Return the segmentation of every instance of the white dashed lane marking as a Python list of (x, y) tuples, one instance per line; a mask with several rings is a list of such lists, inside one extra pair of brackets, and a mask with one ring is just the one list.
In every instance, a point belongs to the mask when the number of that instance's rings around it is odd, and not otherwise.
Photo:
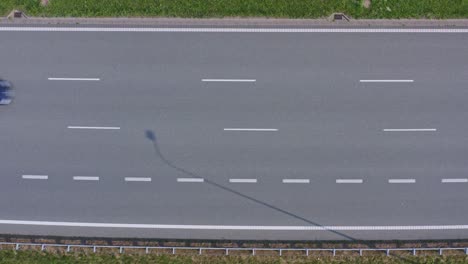
[(282, 182), (285, 183), (306, 183), (306, 184), (310, 183), (310, 180), (308, 179), (283, 179)]
[(203, 183), (204, 181), (204, 179), (202, 178), (177, 178), (177, 182), (190, 183)]
[(22, 175), (22, 179), (40, 180), (46, 180), (48, 179), (48, 175)]
[(414, 80), (360, 80), (361, 83), (410, 83), (414, 82)]
[(256, 82), (256, 79), (202, 79), (202, 82)]
[(441, 182), (444, 183), (468, 183), (468, 179), (466, 178), (452, 178), (450, 179), (442, 179)]
[(229, 179), (229, 182), (232, 183), (257, 183), (257, 179)]
[[(287, 184), (309, 184), (311, 179), (299, 179), (285, 178), (287, 179), (282, 179), (282, 183)], [(259, 181), (257, 179), (249, 178), (233, 178), (229, 179), (229, 183), (256, 183)], [(204, 183), (206, 179), (202, 178), (177, 178), (177, 182), (182, 183)], [(361, 184), (364, 182), (363, 179), (337, 179), (334, 181), (338, 184)], [(123, 181), (130, 182), (151, 182), (153, 178), (147, 177), (125, 177)], [(73, 181), (99, 181), (101, 177), (95, 176), (73, 176)], [(468, 183), (468, 178), (445, 178), (441, 179), (441, 183)], [(388, 183), (395, 184), (403, 184), (416, 183), (416, 179), (388, 179)], [(48, 180), (48, 175), (21, 175), (22, 179), (31, 180)]]
[(71, 129), (84, 129), (101, 130), (120, 130), (120, 127), (112, 127), (90, 126), (69, 126), (66, 128)]
[(125, 180), (127, 182), (151, 182), (151, 178), (147, 177), (125, 177), (124, 181)]
[(404, 129), (383, 129), (384, 132), (434, 132), (438, 130), (435, 128), (406, 128)]
[(414, 183), (417, 181), (414, 179), (389, 179), (388, 182), (391, 183), (397, 183), (395, 184), (402, 183)]
[(73, 176), (73, 180), (78, 181), (99, 181), (99, 177), (93, 176)]
[(224, 128), (224, 131), (232, 131), (249, 132), (277, 132), (278, 130), (279, 129), (271, 128)]
[(48, 78), (48, 80), (55, 81), (100, 81), (100, 78)]
[(336, 183), (343, 184), (358, 184), (363, 183), (363, 180), (361, 179), (336, 179)]

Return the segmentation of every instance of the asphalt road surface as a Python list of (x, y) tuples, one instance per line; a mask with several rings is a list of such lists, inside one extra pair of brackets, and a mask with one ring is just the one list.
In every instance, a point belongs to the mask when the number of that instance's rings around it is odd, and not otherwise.
[(15, 83), (16, 97), (12, 104), (0, 107), (0, 233), (52, 235), (222, 239), (451, 239), (468, 237), (468, 33), (308, 32), (99, 32), (5, 31), (0, 31), (0, 76)]

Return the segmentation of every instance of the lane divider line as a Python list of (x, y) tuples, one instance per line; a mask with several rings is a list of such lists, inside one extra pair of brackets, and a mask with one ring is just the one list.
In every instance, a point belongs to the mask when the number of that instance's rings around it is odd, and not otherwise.
[(310, 183), (310, 180), (308, 179), (284, 179), (283, 178), (282, 183), (308, 183), (306, 184)]
[(22, 175), (22, 179), (26, 179), (41, 180), (48, 180), (48, 175)]
[(229, 179), (229, 182), (232, 183), (257, 183), (257, 179)]
[(414, 183), (417, 181), (414, 179), (390, 179), (389, 178), (388, 183), (397, 183), (395, 184), (402, 183)]
[(200, 81), (205, 82), (256, 82), (256, 79), (203, 79)]
[(55, 81), (100, 81), (100, 78), (48, 78), (48, 80)]
[(89, 126), (69, 126), (66, 128), (71, 129), (86, 129), (103, 130), (120, 130), (120, 127), (105, 127)]
[(225, 128), (222, 130), (227, 131), (236, 131), (253, 132), (275, 132), (279, 131), (279, 129), (269, 128)]
[(383, 129), (384, 132), (434, 132), (438, 130), (435, 128), (411, 128), (409, 129)]
[(151, 178), (147, 177), (125, 177), (124, 181), (125, 180), (127, 182), (151, 182)]
[(107, 228), (123, 228), (146, 229), (170, 229), (193, 230), (240, 230), (263, 231), (391, 231), (440, 230), (468, 230), (468, 225), (413, 225), (366, 226), (319, 226), (315, 225), (297, 226), (288, 225), (282, 226), (239, 225), (188, 225), (166, 224), (140, 224), (92, 222), (71, 222), (49, 221), (12, 220), (2, 219), (4, 220), (0, 220), (0, 224), (9, 225), (51, 226), (74, 227)]
[(360, 80), (361, 83), (410, 83), (414, 82), (414, 80)]
[(363, 180), (361, 179), (336, 179), (336, 183), (343, 184), (359, 184), (363, 183)]
[(204, 181), (204, 179), (202, 178), (177, 178), (177, 182), (194, 183), (203, 183)]
[(99, 181), (99, 177), (93, 176), (73, 176), (73, 180), (78, 181)]
[(468, 183), (468, 179), (466, 178), (452, 178), (450, 179), (442, 179), (441, 182), (444, 183)]

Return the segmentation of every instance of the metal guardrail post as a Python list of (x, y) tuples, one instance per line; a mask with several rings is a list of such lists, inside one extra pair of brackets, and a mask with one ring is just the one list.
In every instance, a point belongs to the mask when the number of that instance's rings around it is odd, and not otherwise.
[(465, 248), (465, 254), (468, 255), (468, 248)]
[(227, 247), (225, 250), (225, 255), (228, 255), (229, 253), (229, 249)]
[(390, 249), (386, 249), (386, 256), (389, 256), (390, 254)]
[(19, 250), (19, 245), (20, 247), (19, 243), (16, 243), (15, 250)]
[(148, 247), (145, 247), (145, 254), (148, 254), (149, 252), (149, 251)]
[(121, 247), (123, 246), (119, 247), (119, 253), (122, 254), (123, 252), (123, 247)]
[(93, 253), (96, 253), (96, 246), (93, 246)]
[(306, 249), (306, 256), (309, 256), (309, 249)]
[(337, 256), (336, 255), (336, 249), (333, 249), (333, 257)]
[(362, 256), (363, 250), (361, 249), (359, 249), (359, 255)]
[(41, 251), (44, 251), (45, 247), (45, 245), (43, 243), (41, 246)]
[(173, 247), (172, 250), (172, 254), (175, 255), (176, 251), (175, 247)]
[(70, 252), (71, 246), (69, 245), (67, 245), (67, 250), (65, 251)]
[(413, 256), (416, 256), (416, 250), (417, 249), (413, 248), (412, 253)]
[(202, 255), (202, 248), (199, 248), (199, 255)]
[(439, 255), (442, 256), (443, 254), (443, 250), (441, 247), (439, 250)]
[(252, 255), (255, 256), (255, 248), (253, 248), (252, 251)]
[(282, 256), (282, 249), (279, 249), (279, 256)]

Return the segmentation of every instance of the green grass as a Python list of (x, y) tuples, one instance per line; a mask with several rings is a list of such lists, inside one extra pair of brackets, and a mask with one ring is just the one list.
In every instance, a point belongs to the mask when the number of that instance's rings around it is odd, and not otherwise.
[(343, 258), (291, 258), (269, 257), (247, 257), (221, 256), (217, 257), (211, 256), (180, 256), (162, 255), (158, 256), (154, 255), (133, 255), (81, 254), (58, 254), (46, 253), (32, 250), (28, 251), (20, 251), (2, 250), (0, 253), (0, 264), (6, 263), (11, 264), (43, 264), (100, 263), (104, 264), (135, 263), (181, 264), (205, 264), (215, 264), (219, 263), (228, 264), (284, 264), (288, 263), (301, 264), (305, 263), (312, 264), (318, 263), (329, 264), (372, 264), (376, 263), (389, 264), (401, 264), (405, 263), (418, 264), (438, 264), (453, 263), (455, 264), (468, 263), (468, 257), (464, 256), (440, 257), (384, 257), (365, 257)]
[(468, 18), (468, 0), (373, 0), (371, 8), (367, 9), (363, 8), (360, 0), (50, 0), (50, 4), (46, 7), (41, 7), (38, 0), (0, 0), (0, 13), (5, 14), (15, 8), (24, 10), (28, 15), (35, 16), (66, 17), (116, 17), (126, 16), (191, 17), (195, 18), (212, 17), (266, 17), (289, 18), (310, 18), (327, 17), (333, 12), (344, 12), (354, 18)]

